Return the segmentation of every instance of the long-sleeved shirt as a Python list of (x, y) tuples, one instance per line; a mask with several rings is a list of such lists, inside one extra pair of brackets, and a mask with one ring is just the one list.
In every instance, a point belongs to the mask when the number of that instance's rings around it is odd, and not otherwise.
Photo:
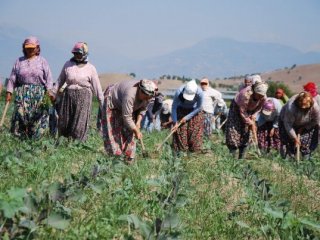
[(299, 129), (301, 128), (310, 129), (318, 125), (320, 126), (320, 109), (317, 103), (315, 101), (313, 107), (307, 112), (302, 111), (298, 108), (295, 106), (294, 102), (298, 94), (293, 96), (292, 96), (288, 102), (283, 106), (280, 114), (280, 118), (283, 122), (286, 130), (289, 135), (293, 138), (297, 137), (296, 133), (295, 128)]
[(147, 107), (146, 116), (151, 123), (153, 120), (153, 116), (159, 114), (163, 104), (164, 95), (161, 93), (157, 93), (157, 95), (153, 98), (150, 101)]
[(14, 89), (18, 86), (23, 85), (31, 85), (29, 84), (38, 85), (43, 85), (47, 91), (51, 91), (53, 82), (52, 75), (48, 62), (41, 56), (36, 56), (28, 60), (26, 57), (21, 57), (17, 59), (13, 67), (7, 86), (7, 92), (13, 93)]
[(273, 128), (278, 128), (278, 124), (280, 113), (282, 108), (282, 104), (281, 103), (278, 99), (269, 97), (271, 98), (267, 98), (267, 102), (269, 100), (273, 101), (275, 109), (274, 110), (270, 115), (266, 115), (262, 113), (262, 111), (258, 113), (257, 119), (258, 127), (262, 126), (263, 125), (267, 122), (272, 122), (273, 124)]
[(76, 89), (85, 87), (90, 89), (93, 93), (98, 99), (101, 107), (104, 99), (103, 94), (98, 74), (95, 67), (90, 63), (82, 64), (81, 66), (76, 64), (74, 61), (67, 61), (64, 65), (62, 70), (58, 79), (58, 83), (59, 89), (66, 83), (68, 89)]
[(138, 116), (138, 114), (145, 115), (146, 108), (150, 100), (139, 100), (137, 93), (138, 91), (138, 85), (137, 87), (139, 81), (133, 80), (128, 80), (130, 81), (125, 81), (115, 84), (112, 89), (108, 97), (109, 107), (111, 109), (116, 109), (121, 110), (124, 123), (129, 129), (133, 130), (136, 126), (134, 120), (134, 116)]
[(235, 102), (238, 106), (240, 110), (240, 113), (241, 117), (245, 123), (249, 123), (251, 119), (250, 120), (250, 116), (252, 116), (256, 117), (256, 116), (260, 110), (261, 110), (265, 100), (266, 100), (266, 96), (258, 100), (253, 99), (253, 91), (251, 86), (248, 86), (240, 91), (235, 97)]
[(189, 120), (199, 112), (202, 108), (204, 98), (202, 89), (198, 86), (197, 91), (193, 100), (191, 101), (184, 100), (182, 96), (183, 92), (185, 86), (181, 86), (176, 92), (173, 100), (172, 109), (172, 119), (175, 124), (178, 121), (177, 116), (177, 108), (192, 109), (194, 110), (184, 117), (187, 121)]
[(213, 105), (214, 101), (222, 98), (222, 94), (218, 91), (210, 87), (207, 88), (207, 89), (203, 91), (204, 98), (203, 105), (203, 110), (207, 113), (214, 113), (214, 107)]

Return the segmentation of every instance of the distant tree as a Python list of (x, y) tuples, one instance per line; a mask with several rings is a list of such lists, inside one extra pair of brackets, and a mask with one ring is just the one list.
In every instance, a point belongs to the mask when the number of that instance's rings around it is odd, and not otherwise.
[(217, 84), (213, 82), (210, 82), (210, 86), (213, 88), (217, 88)]
[(290, 69), (294, 69), (296, 66), (296, 64), (293, 64)]
[(274, 97), (275, 95), (276, 89), (280, 88), (283, 89), (287, 96), (290, 97), (294, 94), (293, 93), (289, 87), (285, 84), (280, 82), (269, 81), (267, 82), (269, 87), (268, 86), (267, 96), (270, 97)]
[(131, 73), (128, 75), (134, 78), (136, 77), (136, 74), (135, 73)]

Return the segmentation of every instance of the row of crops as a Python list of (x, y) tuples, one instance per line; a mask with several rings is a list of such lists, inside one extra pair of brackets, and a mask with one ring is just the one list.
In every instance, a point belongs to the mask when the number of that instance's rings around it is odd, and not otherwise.
[[(167, 132), (145, 134), (144, 142), (149, 153), (145, 158), (139, 148), (137, 162), (131, 166), (124, 165), (122, 160), (106, 156), (103, 149), (102, 139), (92, 127), (87, 143), (82, 143), (62, 138), (57, 139), (47, 136), (36, 142), (27, 141), (22, 142), (12, 137), (6, 127), (0, 134), (1, 143), (0, 158), (0, 238), (5, 239), (320, 239), (320, 159), (319, 151), (313, 155), (311, 161), (303, 161), (298, 164), (294, 161), (281, 159), (277, 154), (273, 153), (259, 157), (254, 149), (250, 149), (248, 159), (240, 161), (234, 159), (228, 154), (222, 135), (216, 134), (205, 142), (206, 153), (198, 154), (187, 154), (176, 156), (167, 143), (160, 153), (154, 150), (156, 145), (166, 137)], [(5, 125), (9, 125), (8, 118)]]

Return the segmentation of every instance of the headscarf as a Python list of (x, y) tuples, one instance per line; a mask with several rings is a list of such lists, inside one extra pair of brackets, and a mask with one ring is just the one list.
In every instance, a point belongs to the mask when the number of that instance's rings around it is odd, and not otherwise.
[(35, 37), (33, 36), (29, 36), (31, 37), (27, 37), (24, 41), (22, 45), (24, 55), (26, 56), (25, 49), (28, 48), (35, 48), (36, 50), (36, 55), (39, 56), (40, 54), (40, 44), (39, 40)]
[(261, 76), (256, 74), (257, 75), (253, 75), (252, 74), (251, 79), (253, 85), (258, 83), (262, 83), (262, 81)]
[(275, 110), (275, 106), (274, 103), (271, 99), (268, 99), (268, 100), (264, 102), (262, 109), (262, 112), (263, 114), (268, 116), (269, 115)]
[(268, 85), (266, 83), (260, 82), (256, 82), (253, 86), (253, 91), (258, 94), (266, 96), (267, 91), (268, 89)]
[(279, 88), (277, 89), (276, 90), (276, 94), (280, 94), (279, 95), (280, 98), (284, 96), (284, 90), (280, 88)]
[(300, 109), (309, 109), (313, 106), (314, 102), (312, 95), (308, 92), (304, 91), (299, 93), (294, 101), (295, 105)]
[(157, 88), (156, 84), (152, 81), (151, 80), (143, 79), (139, 82), (139, 87), (142, 91), (142, 92), (146, 94), (146, 95), (153, 96), (155, 95), (155, 92)]
[(72, 49), (71, 53), (80, 53), (82, 54), (82, 58), (80, 59), (78, 59), (74, 57), (71, 58), (71, 61), (73, 61), (77, 63), (87, 63), (89, 59), (88, 58), (88, 47), (87, 43), (83, 42), (77, 42)]
[(317, 96), (318, 94), (317, 89), (317, 85), (313, 82), (309, 82), (303, 86), (305, 91), (310, 93), (312, 96), (313, 97)]

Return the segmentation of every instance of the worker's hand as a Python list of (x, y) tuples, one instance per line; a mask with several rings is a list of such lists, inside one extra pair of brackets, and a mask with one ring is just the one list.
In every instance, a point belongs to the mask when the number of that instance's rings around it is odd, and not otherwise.
[(54, 104), (56, 99), (57, 98), (53, 95), (55, 94), (52, 94), (48, 93), (48, 95), (52, 104)]
[(172, 132), (178, 131), (177, 130), (179, 126), (179, 123), (177, 122), (176, 122), (171, 129), (171, 133)]
[(135, 138), (138, 139), (142, 139), (142, 134), (140, 130), (141, 129), (136, 127), (133, 131), (134, 133)]
[(187, 121), (185, 117), (183, 117), (180, 121), (181, 124), (187, 123), (185, 122)]
[(301, 143), (299, 138), (297, 137), (295, 137), (294, 142), (295, 142), (295, 146), (301, 146)]
[(8, 92), (6, 94), (6, 102), (10, 102), (12, 97), (12, 93)]
[(269, 134), (270, 137), (273, 137), (274, 135), (275, 130), (276, 129), (272, 128)]
[(251, 118), (247, 118), (249, 119), (246, 119), (246, 124), (250, 127), (256, 124), (255, 123)]
[(253, 132), (257, 132), (257, 127), (254, 121), (252, 125), (249, 125), (249, 127)]
[(255, 122), (256, 120), (256, 115), (252, 115), (251, 114), (250, 119)]

